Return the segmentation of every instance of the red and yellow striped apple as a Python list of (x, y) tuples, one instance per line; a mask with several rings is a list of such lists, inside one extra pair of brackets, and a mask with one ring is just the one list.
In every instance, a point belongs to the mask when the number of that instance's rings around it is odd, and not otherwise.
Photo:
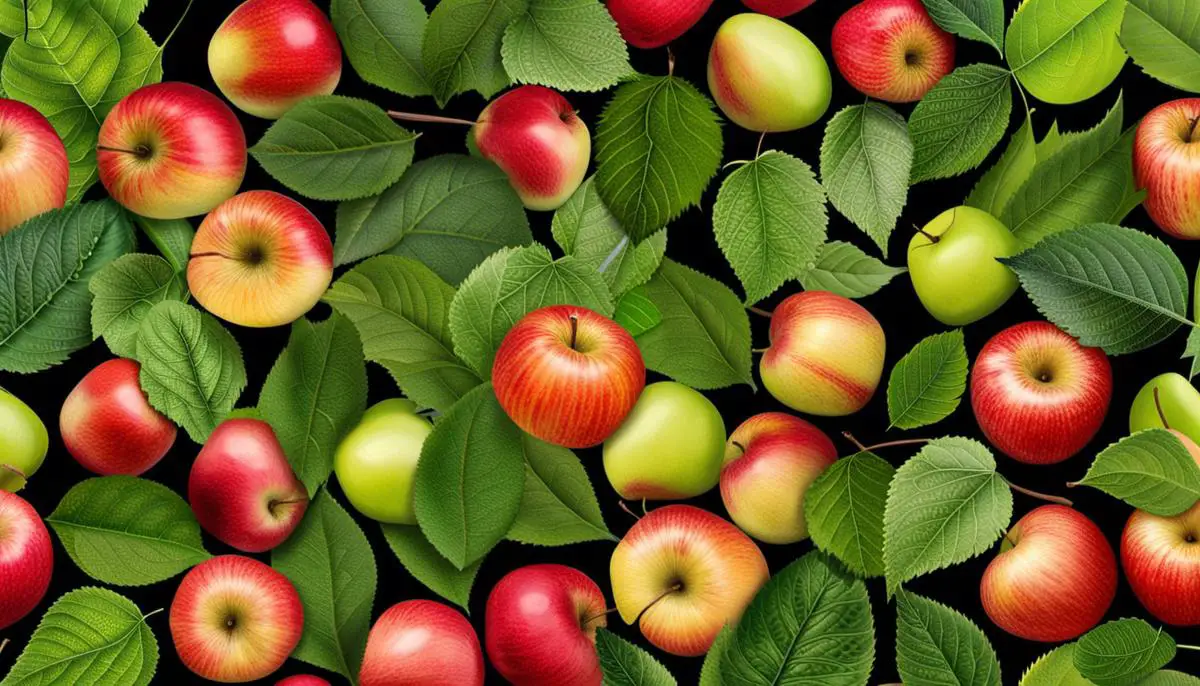
[(890, 102), (902, 103), (918, 101), (955, 67), (955, 38), (939, 27), (931, 18), (920, 0), (865, 0), (850, 9), (836, 22), (832, 35), (832, 54), (841, 74), (855, 88), (867, 96)]
[(340, 486), (353, 507), (366, 516), (384, 523), (412, 525), (417, 524), (414, 508), (414, 483), (416, 468), (424, 442), (433, 429), (430, 420), (417, 414), (417, 405), (406, 398), (391, 398), (378, 403), (367, 410), (357, 426), (341, 440), (334, 457), (334, 469)]
[(623, 37), (630, 45), (646, 49), (664, 46), (678, 38), (695, 25), (709, 8), (714, 0), (608, 0), (606, 7), (618, 26)]
[(6, 629), (30, 613), (43, 599), (49, 586), (53, 569), (53, 547), (45, 524), (31, 505), (18, 495), (0, 490), (0, 630)]
[(706, 653), (723, 626), (735, 623), (769, 576), (766, 560), (754, 542), (735, 526), (711, 513), (689, 505), (670, 505), (650, 512), (635, 524), (618, 545), (611, 558), (610, 571), (614, 601), (621, 616), (627, 624), (638, 623), (643, 634), (650, 643), (669, 653), (682, 656), (698, 656)]
[(1138, 187), (1146, 190), (1147, 194), (1143, 204), (1147, 212), (1158, 227), (1171, 236), (1184, 239), (1200, 239), (1200, 129), (1200, 97), (1177, 100), (1160, 105), (1144, 117), (1138, 126), (1134, 142), (1133, 165)]
[(764, 385), (773, 396), (792, 409), (809, 414), (828, 416), (849, 415), (861, 409), (873, 396), (882, 374), (886, 344), (884, 332), (878, 321), (862, 306), (847, 298), (824, 291), (808, 291), (789, 296), (773, 312), (770, 325), (770, 346), (763, 355), (760, 364), (760, 373)]
[(816, 0), (742, 0), (745, 6), (755, 12), (778, 18), (783, 18), (792, 15), (812, 5)]
[(837, 459), (837, 450), (828, 436), (807, 421), (782, 412), (769, 412), (756, 415), (743, 422), (731, 435), (726, 445), (725, 462), (720, 478), (721, 496), (730, 517), (737, 526), (754, 538), (766, 543), (785, 544), (798, 542), (809, 537), (803, 508), (806, 491), (822, 472)]
[(176, 82), (166, 82), (142, 87), (124, 98), (109, 112), (101, 127), (97, 155), (99, 178), (115, 201), (137, 214), (155, 219), (177, 219), (206, 213), (234, 195), (244, 179), (247, 155), (245, 135), (236, 115), (216, 96), (194, 85)]
[(21, 400), (4, 389), (0, 387), (0, 491), (17, 492), (25, 486), (27, 478), (31, 477), (42, 466), (49, 447), (49, 437), (45, 425), (33, 410)]
[(484, 660), (478, 638), (470, 623), (457, 611), (441, 603), (425, 600), (409, 600), (392, 606), (381, 615), (370, 630), (359, 676), (360, 686), (395, 686), (399, 684), (419, 684), (423, 686), (483, 686), (485, 676)]
[(269, 327), (287, 324), (302, 316), (314, 306), (329, 286), (333, 273), (332, 241), (320, 221), (302, 205), (289, 197), (270, 191), (247, 191), (227, 200), (206, 217), (199, 227), (192, 245), (187, 271), (188, 285), (194, 297), (208, 311), (234, 324), (251, 327)]
[[(1158, 516), (1139, 510), (1132, 514), (1125, 527), (1120, 546), (1121, 559), (1126, 578), (1140, 602), (1153, 616), (1165, 623), (1178, 626), (1200, 626), (1200, 501), (1187, 511), (1174, 517)], [(1200, 458), (1199, 451), (1193, 450), (1193, 457)]]
[(248, 0), (237, 7), (219, 27), (209, 44), (208, 65), (214, 81), (223, 94), (241, 110), (258, 117), (277, 119), (305, 97), (331, 94), (339, 83), (342, 66), (342, 49), (330, 20), (311, 0)]
[(19, 101), (0, 98), (0, 171), (0, 236), (32, 217), (50, 210), (63, 207), (66, 200), (69, 178), (69, 162), (64, 144), (48, 120), (34, 108)]

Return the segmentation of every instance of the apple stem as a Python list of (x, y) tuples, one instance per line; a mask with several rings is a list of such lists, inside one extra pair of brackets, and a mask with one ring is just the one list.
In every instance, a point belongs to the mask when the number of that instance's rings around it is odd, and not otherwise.
[(1026, 495), (1033, 498), (1056, 504), (1072, 507), (1074, 506), (1073, 501), (1063, 497), (1046, 494), (1028, 489), (1012, 483), (1005, 479), (1005, 481), (1013, 491)]
[(133, 149), (113, 147), (101, 145), (97, 145), (97, 150), (101, 151), (119, 153), (132, 155), (141, 158), (148, 157), (150, 150), (144, 146), (139, 146)]
[(757, 144), (755, 156), (756, 159), (760, 157), (764, 142), (767, 132), (763, 131), (761, 134)]
[(914, 223), (913, 227), (916, 232), (921, 235), (926, 237), (931, 243), (935, 244), (941, 241), (941, 236), (935, 236), (918, 227)]
[(28, 479), (27, 475), (21, 470), (13, 465), (5, 464), (0, 464), (0, 470), (8, 471), (14, 474), (22, 479)]
[(0, 640), (0, 653), (2, 653), (5, 647), (9, 644), (10, 640), (7, 638), (2, 639), (4, 640)]
[(569, 347), (573, 350), (576, 350), (578, 327), (578, 317), (572, 313), (569, 317), (571, 328), (571, 335)]
[(601, 274), (605, 273), (614, 261), (629, 244), (629, 238), (626, 234), (618, 243), (603, 261), (597, 270)]
[(618, 507), (636, 520), (640, 521), (641, 517), (631, 510), (628, 506), (624, 501), (618, 501)]
[(618, 611), (616, 607), (606, 609), (598, 613), (584, 617), (583, 624), (585, 627), (592, 622)]
[(771, 318), (774, 314), (771, 312), (755, 306), (747, 306), (746, 309), (750, 312), (766, 318)]
[(872, 452), (885, 448), (913, 445), (924, 445), (929, 443), (931, 439), (918, 438), (916, 439), (903, 439), (885, 442), (867, 446), (863, 451)]
[(737, 441), (731, 441), (731, 445), (735, 446), (739, 450), (740, 450), (742, 454), (745, 454), (747, 448), (743, 444)]
[(1195, 141), (1198, 125), (1200, 125), (1200, 117), (1197, 117), (1190, 120), (1190, 127), (1185, 143), (1191, 143)]
[(191, 253), (188, 258), (223, 257), (221, 258), (227, 257), (219, 252), (202, 252), (198, 253)]
[(848, 431), (843, 431), (842, 433), (843, 437), (853, 444), (861, 452), (867, 452), (866, 446), (859, 441), (853, 434)]
[(769, 350), (769, 348), (752, 348), (751, 351), (754, 354), (763, 354)]
[(1170, 430), (1170, 426), (1165, 416), (1165, 412), (1161, 403), (1159, 392), (1159, 388), (1155, 386), (1152, 392), (1156, 410), (1164, 428)]
[(387, 110), (388, 116), (396, 120), (427, 123), (438, 123), (471, 126), (475, 126), (478, 122), (469, 120), (442, 116), (400, 112)]
[(670, 46), (667, 47), (668, 61), (668, 76), (673, 76), (674, 74), (676, 63), (676, 57), (673, 51)]
[(643, 616), (658, 603), (667, 597), (682, 590), (682, 584), (677, 582), (663, 592), (653, 600), (644, 608), (639, 612), (634, 621), (629, 624), (634, 625), (639, 624)]

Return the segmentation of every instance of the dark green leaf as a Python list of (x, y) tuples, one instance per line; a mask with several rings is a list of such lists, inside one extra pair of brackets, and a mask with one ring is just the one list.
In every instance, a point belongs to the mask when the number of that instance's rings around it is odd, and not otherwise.
[(1125, 686), (1139, 683), (1141, 679), (1157, 671), (1171, 661), (1176, 653), (1176, 643), (1172, 637), (1160, 629), (1156, 629), (1141, 619), (1123, 619), (1108, 622), (1090, 631), (1078, 640), (1074, 656), (1074, 665), (1081, 675), (1101, 686)]
[(852, 244), (840, 241), (830, 241), (825, 244), (815, 264), (798, 277), (805, 290), (824, 290), (849, 298), (862, 298), (873, 294), (885, 286), (896, 276), (907, 272), (907, 268), (890, 266), (870, 256)]
[(823, 471), (810, 487), (804, 497), (804, 512), (810, 536), (817, 547), (841, 560), (853, 573), (867, 578), (884, 575), (884, 516), (888, 490), (895, 470), (888, 462), (869, 452), (861, 452), (838, 460)]
[(515, 82), (538, 84), (565, 91), (597, 91), (607, 89), (635, 72), (629, 64), (626, 44), (609, 12), (598, 0), (529, 0), (527, 9), (505, 31), (502, 48), (503, 66)]
[(333, 0), (331, 7), (331, 19), (348, 59), (355, 70), (364, 81), (409, 96), (428, 95), (432, 92), (421, 60), (422, 40), (428, 17), (421, 0)]
[(974, 64), (959, 68), (940, 80), (918, 104), (909, 119), (909, 130), (915, 148), (911, 183), (956, 176), (978, 167), (1001, 139), (1008, 125), (1012, 106), (1011, 74), (1008, 70), (988, 64)]
[(984, 634), (976, 625), (960, 613), (948, 607), (917, 595), (902, 591), (897, 596), (897, 663), (900, 676), (906, 683), (954, 686), (1001, 686), (1000, 665), (994, 650)]
[(103, 337), (110, 350), (117, 356), (129, 358), (136, 357), (138, 332), (141, 320), (156, 303), (168, 300), (186, 302), (188, 291), (184, 275), (172, 268), (171, 264), (158, 256), (143, 254), (127, 254), (109, 263), (93, 276), (88, 287), (93, 296), (91, 323), (94, 338)]
[(674, 686), (678, 683), (665, 667), (644, 650), (622, 639), (604, 628), (599, 628), (596, 632), (595, 642), (603, 678), (603, 686)]
[(920, 342), (893, 367), (888, 383), (887, 392), (890, 426), (905, 429), (911, 429), (935, 423), (949, 416), (958, 406), (966, 387), (968, 363), (963, 334), (960, 328), (952, 331), (929, 336)]
[(1173, 517), (1190, 509), (1200, 498), (1200, 468), (1180, 439), (1166, 429), (1148, 429), (1122, 439), (1099, 452), (1084, 478), (1076, 484), (1094, 487), (1124, 501), (1134, 507), (1164, 517)]
[(427, 77), (439, 107), (444, 107), (446, 102), (456, 94), (474, 90), (488, 99), (511, 82), (501, 62), (501, 47), (505, 29), (529, 7), (529, 0), (441, 0), (431, 13), (423, 38), (422, 59)]
[(438, 552), (428, 541), (418, 526), (386, 525), (382, 525), (384, 538), (405, 569), (418, 581), (440, 596), (468, 610), (469, 596), (482, 560), (477, 561), (460, 570)]
[(615, 321), (636, 337), (646, 333), (662, 323), (662, 314), (649, 298), (646, 287), (638, 286), (624, 295), (618, 302), (614, 316)]
[(526, 434), (521, 435), (521, 446), (525, 466), (524, 491), (516, 519), (507, 535), (508, 539), (524, 543), (547, 546), (558, 546), (596, 540), (617, 540), (609, 531), (603, 519), (593, 488), (579, 459), (571, 450), (546, 443)]

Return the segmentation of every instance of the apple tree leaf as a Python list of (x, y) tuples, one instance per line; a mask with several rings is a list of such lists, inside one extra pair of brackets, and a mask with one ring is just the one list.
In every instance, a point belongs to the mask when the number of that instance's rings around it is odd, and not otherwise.
[(902, 590), (896, 597), (897, 613), (896, 659), (900, 677), (908, 684), (959, 684), (965, 686), (1001, 686), (1000, 666), (995, 651), (982, 631), (969, 619), (957, 611), (939, 603)]
[(175, 271), (182, 272), (186, 270), (190, 254), (190, 248), (195, 236), (195, 231), (187, 219), (168, 220), (157, 220), (135, 215), (132, 218), (134, 223), (159, 251)]
[(627, 46), (607, 9), (597, 0), (529, 0), (527, 9), (505, 30), (501, 52), (504, 67), (512, 80), (519, 83), (538, 84), (564, 91), (600, 91), (615, 85), (622, 79), (635, 74), (629, 63)]
[(1137, 686), (1200, 686), (1200, 677), (1173, 670), (1159, 670), (1144, 678), (1137, 682)]
[(1024, 123), (1012, 137), (1005, 151), (999, 160), (983, 175), (966, 200), (964, 204), (980, 209), (996, 217), (1001, 217), (1011, 199), (1032, 174), (1037, 161), (1036, 150), (1036, 142), (1032, 127), (1032, 118), (1027, 115)]
[(1200, 498), (1200, 468), (1179, 438), (1165, 429), (1151, 428), (1128, 436), (1107, 447), (1097, 455), (1084, 478), (1075, 484), (1094, 487), (1122, 500), (1134, 507), (1162, 517), (1173, 517), (1190, 509)]
[(168, 300), (186, 302), (188, 291), (184, 275), (161, 257), (139, 253), (125, 255), (104, 266), (87, 284), (93, 296), (91, 315), (92, 332), (95, 338), (103, 337), (110, 350), (117, 356), (129, 358), (136, 357), (136, 345), (139, 326), (143, 317), (156, 303)]
[(962, 329), (932, 335), (922, 340), (894, 366), (889, 377), (887, 392), (890, 427), (910, 429), (933, 424), (951, 415), (957, 407), (966, 389), (968, 361)]
[(547, 546), (558, 546), (597, 540), (617, 541), (604, 522), (594, 490), (578, 457), (569, 449), (549, 444), (522, 432), (521, 445), (525, 467), (524, 492), (516, 519), (507, 535), (508, 539), (524, 543)]
[(635, 337), (640, 336), (661, 324), (663, 318), (661, 312), (649, 297), (645, 286), (638, 286), (621, 297), (617, 304), (613, 319)]
[(907, 272), (907, 268), (890, 266), (867, 254), (855, 245), (840, 241), (829, 241), (824, 245), (814, 266), (800, 275), (799, 279), (805, 290), (820, 290), (827, 291), (849, 298), (862, 298), (873, 294), (884, 287), (896, 276)]
[(468, 611), (469, 597), (482, 560), (477, 561), (460, 570), (438, 552), (417, 526), (383, 524), (382, 528), (384, 537), (390, 548), (409, 574), (435, 593)]
[(1150, 76), (1179, 89), (1195, 93), (1200, 92), (1200, 6), (1186, 0), (1128, 0), (1121, 31), (1121, 42), (1135, 63)]
[(507, 27), (529, 8), (530, 0), (441, 0), (431, 13), (424, 34), (421, 54), (426, 76), (439, 107), (443, 107), (454, 95), (472, 90), (489, 99), (512, 82), (503, 66), (501, 52), (503, 36)]
[(909, 119), (909, 132), (915, 147), (911, 183), (957, 176), (979, 166), (1002, 138), (1009, 122), (1012, 106), (1011, 72), (990, 64), (972, 64), (955, 70), (940, 80), (915, 107)]
[(1200, 374), (1200, 326), (1193, 325), (1190, 330), (1187, 339), (1184, 353), (1181, 359), (1190, 359), (1191, 361), (1187, 377), (1190, 380)]
[(942, 29), (967, 39), (983, 42), (1002, 52), (1004, 37), (1004, 0), (922, 0), (930, 16)]
[(1080, 102), (1097, 94), (1115, 79), (1127, 59), (1119, 39), (1126, 0), (1026, 0), (1017, 7), (1008, 28), (1005, 49), (1007, 62), (1019, 82), (1037, 99), (1053, 104), (1068, 104)]
[(1176, 654), (1177, 644), (1170, 635), (1140, 619), (1121, 619), (1105, 623), (1083, 635), (1077, 642), (1074, 657), (1074, 664), (1079, 673), (1099, 686), (1124, 686), (1136, 683), (1168, 664)]
[(148, 4), (148, 0), (89, 0), (90, 5), (118, 35), (124, 34), (133, 28)]
[(1091, 681), (1082, 677), (1074, 665), (1074, 654), (1077, 647), (1073, 642), (1059, 647), (1044, 655), (1032, 664), (1026, 671), (1017, 686), (1095, 686)]
[(720, 666), (733, 633), (732, 627), (727, 623), (717, 635), (705, 656), (699, 679), (698, 686), (721, 686)]
[(117, 31), (118, 43), (121, 53), (121, 60), (96, 110), (104, 118), (119, 101), (132, 92), (146, 85), (161, 82), (163, 75), (162, 58), (166, 45), (158, 45), (144, 28), (134, 23), (125, 32)]
[(862, 577), (875, 577), (884, 575), (883, 547), (884, 543), (884, 515), (888, 490), (895, 470), (888, 462), (869, 452), (861, 452), (838, 460), (824, 470), (811, 485), (804, 498), (804, 514), (812, 540), (819, 549), (838, 558), (853, 573)]
[(677, 682), (665, 667), (647, 652), (641, 648), (621, 638), (604, 628), (599, 628), (596, 632), (595, 642), (603, 678), (603, 686), (676, 686)]
[(364, 81), (400, 94), (410, 96), (430, 95), (432, 91), (422, 61), (422, 41), (428, 17), (421, 0), (333, 0), (330, 8), (331, 20), (352, 67)]

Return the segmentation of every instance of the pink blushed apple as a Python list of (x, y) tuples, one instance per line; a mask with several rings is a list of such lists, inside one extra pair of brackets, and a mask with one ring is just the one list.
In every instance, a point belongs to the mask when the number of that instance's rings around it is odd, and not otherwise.
[(608, 0), (606, 6), (616, 23), (623, 37), (631, 46), (645, 49), (661, 47), (677, 39), (696, 24), (712, 4), (713, 0)]
[(359, 677), (360, 686), (483, 686), (485, 676), (483, 656), (478, 638), (470, 623), (457, 611), (441, 603), (424, 600), (410, 600), (394, 605), (383, 613), (371, 629)]
[(744, 5), (753, 11), (776, 18), (783, 18), (799, 12), (813, 4), (816, 0), (742, 0)]
[(943, 77), (954, 69), (955, 57), (954, 37), (939, 27), (931, 18), (920, 0), (865, 0), (851, 8), (836, 22), (832, 35), (832, 54), (841, 74), (855, 88), (867, 96), (890, 102), (902, 103), (919, 101)]
[(43, 599), (49, 586), (53, 569), (53, 549), (50, 536), (44, 523), (32, 506), (18, 495), (0, 490), (0, 630), (6, 629), (30, 613)]
[(65, 204), (69, 179), (69, 163), (64, 145), (49, 121), (34, 108), (16, 100), (0, 99), (0, 236), (37, 214), (61, 207)]
[(1157, 226), (1173, 237), (1185, 239), (1200, 239), (1200, 122), (1200, 97), (1177, 100), (1160, 105), (1144, 117), (1138, 126), (1134, 142), (1133, 165), (1138, 187), (1146, 190), (1145, 209)]
[(311, 675), (294, 675), (275, 682), (275, 686), (331, 686), (329, 682), (323, 678)]
[(1165, 623), (1178, 626), (1200, 626), (1200, 501), (1187, 511), (1174, 517), (1157, 516), (1140, 510), (1133, 512), (1123, 532), (1120, 549), (1122, 564), (1127, 580), (1141, 603), (1154, 617)]

